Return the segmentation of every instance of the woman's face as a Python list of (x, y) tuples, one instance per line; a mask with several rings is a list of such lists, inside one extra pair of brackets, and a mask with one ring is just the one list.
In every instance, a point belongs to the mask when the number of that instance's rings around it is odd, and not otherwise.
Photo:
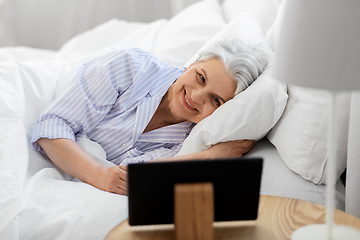
[(179, 121), (191, 121), (197, 123), (214, 112), (220, 106), (233, 97), (237, 86), (235, 80), (227, 73), (225, 68), (221, 61), (217, 58), (213, 58), (208, 60), (192, 64), (177, 80), (170, 88), (170, 104), (169, 106), (172, 113)]

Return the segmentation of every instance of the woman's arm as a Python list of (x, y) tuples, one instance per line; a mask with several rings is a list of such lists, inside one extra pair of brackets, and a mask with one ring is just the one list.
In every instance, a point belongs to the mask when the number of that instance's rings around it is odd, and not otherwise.
[(127, 195), (127, 174), (126, 167), (122, 166), (106, 167), (97, 162), (78, 146), (78, 145), (75, 141), (68, 139), (52, 139), (42, 138), (37, 141), (46, 154), (53, 162), (57, 167), (82, 181), (102, 190), (123, 195)]
[[(106, 167), (97, 162), (82, 149), (78, 145), (75, 141), (68, 139), (54, 139), (40, 138), (37, 142), (47, 155), (57, 167), (82, 181), (91, 185), (101, 190), (122, 195), (127, 195), (127, 168), (123, 166)], [(184, 161), (198, 159), (205, 159), (228, 158), (239, 156), (241, 156), (251, 150), (255, 143), (253, 140), (237, 140), (239, 141), (234, 141), (219, 143), (202, 152), (194, 153), (176, 157), (151, 160), (151, 162), (166, 161)]]
[(256, 142), (252, 140), (234, 140), (236, 141), (222, 142), (217, 144), (204, 151), (175, 157), (170, 158), (156, 159), (150, 162), (169, 161), (182, 161), (198, 159), (209, 159), (226, 158), (239, 157), (248, 152), (255, 146)]

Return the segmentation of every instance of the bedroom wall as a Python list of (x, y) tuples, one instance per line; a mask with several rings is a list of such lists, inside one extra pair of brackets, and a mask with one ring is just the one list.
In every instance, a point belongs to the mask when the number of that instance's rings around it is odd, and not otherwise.
[(182, 9), (199, 0), (0, 0), (0, 47), (5, 46), (14, 46), (19, 45), (57, 50), (69, 39), (73, 36), (113, 18), (117, 18), (129, 21), (150, 22), (156, 19), (164, 18), (168, 19)]

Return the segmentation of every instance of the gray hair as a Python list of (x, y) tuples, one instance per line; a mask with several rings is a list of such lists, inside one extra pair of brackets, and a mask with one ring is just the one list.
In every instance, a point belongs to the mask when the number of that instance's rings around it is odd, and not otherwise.
[(234, 95), (236, 95), (244, 90), (253, 83), (264, 70), (268, 62), (268, 54), (263, 50), (259, 47), (246, 44), (239, 39), (235, 38), (231, 39), (222, 39), (211, 45), (201, 52), (199, 58), (194, 62), (199, 62), (207, 60), (213, 58), (218, 58), (225, 66), (226, 71), (233, 77), (237, 84), (237, 87)]

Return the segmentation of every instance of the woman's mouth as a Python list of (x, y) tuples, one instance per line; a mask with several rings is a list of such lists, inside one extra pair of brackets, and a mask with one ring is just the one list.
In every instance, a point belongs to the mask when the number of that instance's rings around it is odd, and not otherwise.
[(187, 99), (186, 91), (184, 91), (184, 97), (186, 104), (185, 105), (188, 109), (192, 109), (193, 110), (198, 111), (190, 102), (188, 98)]

